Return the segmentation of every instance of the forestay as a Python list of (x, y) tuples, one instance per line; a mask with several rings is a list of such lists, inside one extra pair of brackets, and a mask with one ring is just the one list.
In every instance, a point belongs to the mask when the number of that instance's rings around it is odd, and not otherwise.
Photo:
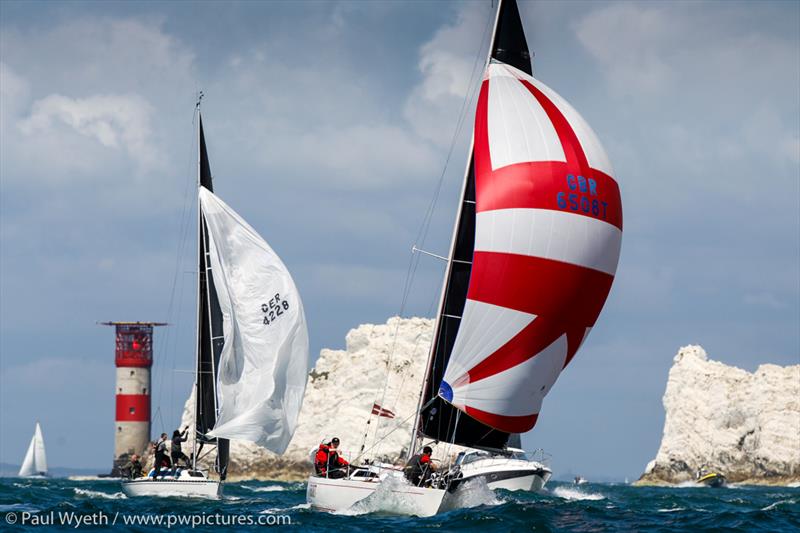
[(276, 453), (284, 452), (294, 432), (305, 388), (309, 363), (308, 333), (302, 303), (296, 286), (282, 261), (254, 229), (213, 193), (201, 186), (199, 195), (202, 213), (208, 228), (208, 249), (213, 280), (223, 317), (224, 346), (220, 359), (217, 383), (219, 401), (217, 423), (208, 436), (251, 441)]

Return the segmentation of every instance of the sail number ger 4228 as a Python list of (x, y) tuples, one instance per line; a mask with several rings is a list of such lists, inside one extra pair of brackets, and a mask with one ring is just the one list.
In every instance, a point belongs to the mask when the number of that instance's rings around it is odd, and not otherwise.
[(264, 314), (263, 321), (263, 325), (269, 325), (276, 320), (280, 316), (284, 314), (284, 311), (288, 311), (289, 307), (290, 307), (288, 301), (282, 300), (279, 293), (276, 293), (274, 297), (269, 300), (268, 302), (261, 305), (261, 310)]

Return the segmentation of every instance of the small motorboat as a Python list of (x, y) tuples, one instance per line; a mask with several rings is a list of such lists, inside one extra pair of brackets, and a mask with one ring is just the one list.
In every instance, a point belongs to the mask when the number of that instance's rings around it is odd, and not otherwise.
[(460, 484), (483, 477), (490, 489), (541, 491), (552, 475), (552, 471), (541, 461), (535, 460), (523, 450), (518, 448), (508, 448), (504, 453), (493, 453), (486, 451), (473, 450), (459, 453), (454, 466), (459, 469), (460, 473), (458, 480)]
[(573, 483), (576, 485), (580, 485), (587, 484), (588, 480), (579, 475), (574, 477)]
[(723, 487), (727, 484), (727, 480), (725, 476), (721, 473), (717, 472), (708, 472), (701, 470), (698, 474), (696, 479), (697, 483), (707, 486), (715, 488), (719, 487)]

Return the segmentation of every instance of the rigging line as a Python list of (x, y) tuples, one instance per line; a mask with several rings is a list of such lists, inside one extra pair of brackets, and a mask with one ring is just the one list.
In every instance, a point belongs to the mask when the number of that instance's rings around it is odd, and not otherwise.
[[(189, 196), (192, 180), (191, 166), (193, 166), (192, 155), (195, 145), (194, 135), (192, 135), (189, 148), (187, 178), (185, 182), (183, 204), (179, 222), (179, 236), (175, 261), (175, 265), (167, 313), (167, 322), (171, 322), (175, 303), (175, 294), (179, 276), (181, 261), (187, 245), (190, 214), (189, 205)], [(166, 353), (166, 360), (160, 366), (157, 360), (155, 371), (165, 366), (168, 361), (172, 361), (173, 369), (175, 363), (173, 355), (179, 338), (178, 331), (171, 336), (168, 329), (163, 343)], [(165, 371), (160, 372), (158, 389), (159, 401), (163, 394), (164, 378)], [(170, 414), (174, 416), (174, 386), (170, 393)], [(198, 106), (194, 107), (192, 118), (192, 123), (194, 126), (198, 113)], [(174, 383), (174, 373), (170, 373), (172, 382)], [(183, 284), (181, 284), (180, 295), (183, 295)], [(169, 341), (174, 338), (171, 350)], [(179, 310), (183, 303), (179, 301)], [(181, 326), (177, 325), (178, 330)]]
[(436, 187), (434, 195), (417, 237), (417, 241), (423, 247), (426, 240), (432, 218), (442, 187), (445, 175), (457, 141), (461, 131), (467, 115), (466, 110), (468, 105), (474, 98), (477, 89), (477, 85), (474, 81), (480, 60), (483, 56), (482, 52), (489, 28), (493, 26), (493, 17), (488, 17), (475, 58), (459, 114), (443, 169)]
[[(485, 26), (478, 51), (477, 51), (468, 83), (458, 116), (456, 126), (453, 133), (443, 169), (440, 175), (432, 198), (417, 234), (417, 241), (422, 246), (425, 242), (442, 188), (447, 169), (460, 133), (466, 118), (466, 111), (468, 103), (473, 99), (476, 92), (474, 80), (488, 30), (491, 25), (491, 16)], [(419, 257), (412, 254), (404, 283), (403, 294), (399, 317), (403, 316), (411, 288), (419, 262)], [(387, 360), (387, 372), (381, 404), (385, 401), (386, 388), (388, 384), (390, 369), (390, 363), (395, 350), (397, 334), (399, 327), (399, 320), (395, 330), (393, 345)], [(377, 437), (380, 426), (380, 419), (375, 427), (375, 439)]]
[(369, 452), (374, 449), (384, 440), (395, 431), (401, 427), (406, 422), (407, 422), (417, 414), (413, 413), (407, 417), (400, 422), (396, 427), (384, 435), (378, 440), (375, 442), (373, 442), (371, 446), (362, 452), (359, 453), (350, 463), (356, 463), (358, 459), (364, 456)]

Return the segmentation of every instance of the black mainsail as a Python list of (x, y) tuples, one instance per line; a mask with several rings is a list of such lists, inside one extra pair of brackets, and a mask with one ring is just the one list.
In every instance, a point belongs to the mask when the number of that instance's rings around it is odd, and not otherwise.
[[(224, 343), (222, 314), (211, 274), (211, 267), (207, 251), (208, 231), (202, 212), (198, 206), (199, 275), (198, 280), (198, 334), (196, 380), (196, 440), (201, 447), (205, 444), (212, 444), (217, 446), (216, 467), (222, 481), (226, 478), (229, 454), (229, 440), (210, 438), (205, 435), (214, 428), (217, 416), (216, 380), (220, 357)], [(199, 130), (199, 185), (213, 192), (212, 176), (205, 142), (201, 116), (198, 112)]]
[[(471, 271), (475, 237), (475, 185), (473, 152), (471, 148), (469, 160), (447, 268), (443, 293), (437, 317), (435, 334), (423, 387), (418, 424), (415, 429), (420, 436), (475, 448), (502, 449), (508, 445), (509, 433), (496, 430), (460, 411), (438, 396), (438, 391), (455, 342), (467, 297)], [(531, 60), (516, 0), (503, 0), (499, 6), (491, 46), (490, 57), (511, 65), (527, 73), (532, 74)]]

